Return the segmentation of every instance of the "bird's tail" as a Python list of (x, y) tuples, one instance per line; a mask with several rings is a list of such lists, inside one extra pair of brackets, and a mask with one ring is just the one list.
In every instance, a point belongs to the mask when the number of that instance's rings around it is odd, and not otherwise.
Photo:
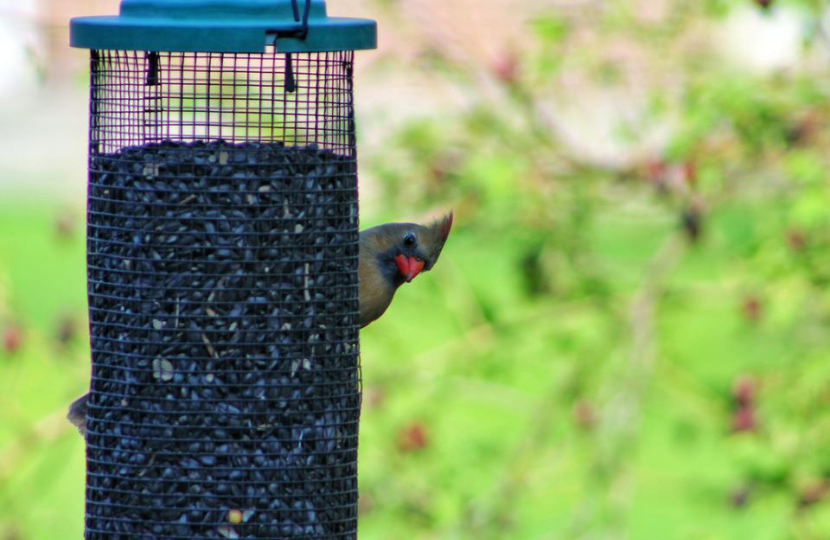
[(87, 393), (77, 399), (70, 405), (67, 418), (78, 430), (82, 436), (86, 437), (86, 431), (87, 415), (89, 394)]

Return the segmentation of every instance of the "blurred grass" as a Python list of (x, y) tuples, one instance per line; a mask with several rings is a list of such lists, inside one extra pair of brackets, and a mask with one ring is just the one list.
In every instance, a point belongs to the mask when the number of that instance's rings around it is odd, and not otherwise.
[(82, 226), (69, 237), (59, 238), (56, 228), (57, 208), (29, 203), (18, 205), (6, 200), (0, 207), (0, 329), (17, 328), (21, 334), (21, 347), (15, 353), (0, 352), (0, 407), (3, 411), (0, 432), (0, 528), (8, 538), (55, 538), (67, 536), (81, 538), (83, 533), (84, 450), (76, 433), (66, 425), (63, 418), (68, 401), (82, 391), (89, 372), (86, 338), (81, 331), (66, 347), (59, 347), (56, 337), (60, 317), (67, 314), (85, 321), (85, 258)]
[[(598, 409), (617, 398), (614, 382), (625, 374), (630, 343), (625, 330), (628, 305), (665, 238), (680, 238), (674, 216), (644, 196), (637, 209), (609, 207), (584, 238), (614, 293), (609, 300), (587, 297), (551, 303), (528, 298), (514, 263), (528, 246), (509, 235), (490, 236), (459, 222), (436, 270), (402, 289), (386, 317), (361, 333), (367, 406), (362, 419), (360, 469), (364, 514), (361, 521), (361, 537), (383, 539), (425, 531), (442, 538), (479, 536), (500, 529), (516, 538), (569, 537), (603, 522), (611, 527), (626, 512), (625, 533), (634, 538), (779, 538), (786, 534), (793, 510), (786, 495), (772, 496), (739, 511), (729, 504), (730, 492), (745, 479), (743, 453), (764, 455), (747, 434), (729, 435), (729, 393), (736, 375), (778, 371), (791, 346), (784, 331), (766, 319), (754, 326), (742, 316), (735, 283), (743, 282), (747, 268), (723, 264), (734, 256), (730, 241), (713, 235), (703, 246), (686, 247), (671, 274), (654, 328), (660, 362), (645, 382), (637, 439), (611, 452), (634, 453), (621, 474), (612, 471), (616, 455), (607, 455), (602, 436), (612, 436), (616, 426), (601, 426), (599, 409), (594, 420), (580, 421), (573, 413), (574, 402), (583, 399)], [(15, 354), (0, 353), (0, 392), (6, 419), (0, 427), (0, 519), (4, 529), (26, 531), (24, 538), (82, 536), (83, 443), (63, 419), (65, 405), (84, 390), (89, 370), (85, 335), (77, 336), (69, 349), (60, 349), (55, 338), (57, 314), (69, 312), (83, 318), (85, 295), (83, 230), (79, 227), (68, 237), (57, 236), (55, 208), (5, 206), (0, 211), (0, 264), (6, 309), (2, 318), (23, 328), (23, 345)], [(400, 432), (414, 423), (423, 426), (429, 440), (423, 450), (401, 450)], [(744, 214), (728, 207), (710, 218), (724, 231), (740, 227)], [(756, 216), (767, 213), (763, 204), (755, 206)]]

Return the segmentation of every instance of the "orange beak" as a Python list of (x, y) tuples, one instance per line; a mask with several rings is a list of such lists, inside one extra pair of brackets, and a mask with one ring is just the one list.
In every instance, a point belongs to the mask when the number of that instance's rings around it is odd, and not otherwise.
[(402, 254), (395, 257), (395, 261), (401, 274), (405, 277), (407, 283), (412, 281), (423, 269), (425, 265), (425, 262), (415, 257), (408, 257)]

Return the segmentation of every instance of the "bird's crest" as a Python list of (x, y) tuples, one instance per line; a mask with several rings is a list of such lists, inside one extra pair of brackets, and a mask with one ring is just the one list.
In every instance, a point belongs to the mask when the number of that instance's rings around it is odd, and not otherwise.
[(435, 264), (447, 240), (451, 230), (453, 222), (453, 213), (451, 212), (426, 228), (431, 237), (425, 246), (429, 246), (430, 268)]
[(453, 222), (453, 213), (451, 210), (442, 220), (436, 221), (433, 227), (439, 235), (439, 238), (441, 238), (442, 242), (446, 242), (451, 230)]

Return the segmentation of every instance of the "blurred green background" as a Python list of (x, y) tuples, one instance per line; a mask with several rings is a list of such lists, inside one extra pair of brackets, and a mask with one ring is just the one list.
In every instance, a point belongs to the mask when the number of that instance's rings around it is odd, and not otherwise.
[[(358, 55), (357, 98), (363, 227), (391, 220), (417, 220), (454, 207), (457, 223), (435, 270), (402, 289), (387, 316), (361, 333), (365, 397), (360, 440), (361, 540), (821, 539), (830, 537), (830, 211), (830, 4), (822, 0), (329, 0), (330, 13), (379, 19), (380, 50)], [(87, 388), (89, 373), (85, 296), (84, 217), (87, 92), (86, 54), (67, 49), (66, 21), (70, 15), (116, 12), (114, 0), (1, 0), (0, 57), (5, 72), (0, 88), (0, 527), (1, 540), (53, 540), (83, 537), (84, 442), (64, 420), (65, 406)]]

